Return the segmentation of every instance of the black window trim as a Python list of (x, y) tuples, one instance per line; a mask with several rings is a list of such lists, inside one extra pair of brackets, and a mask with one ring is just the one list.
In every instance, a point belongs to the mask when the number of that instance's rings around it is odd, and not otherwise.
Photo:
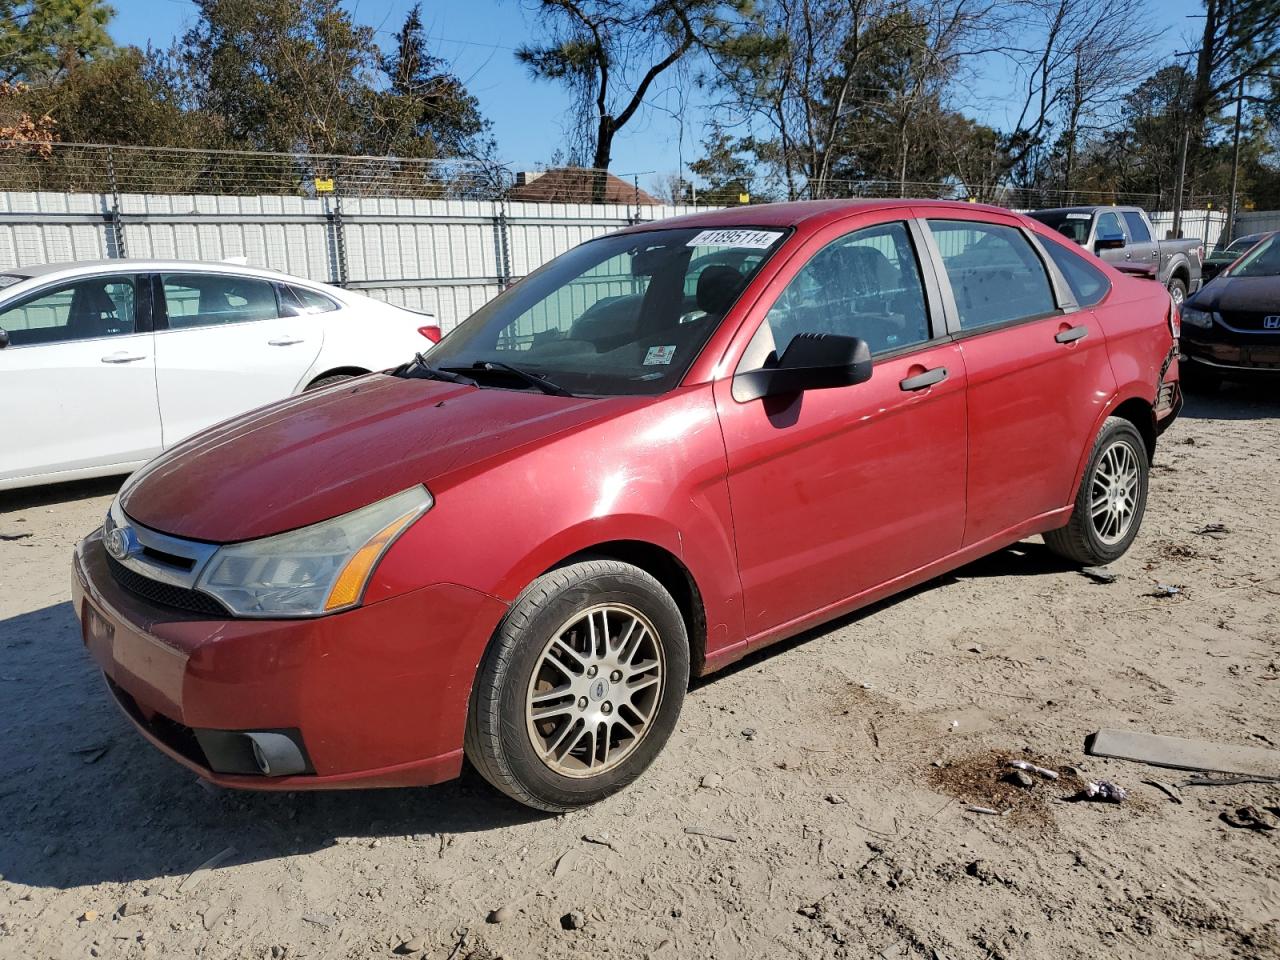
[[(1069, 288), (1033, 231), (1020, 223), (1011, 224), (993, 220), (947, 217), (945, 211), (922, 212), (918, 217), (927, 240), (928, 248), (933, 259), (946, 314), (947, 336), (943, 339), (953, 342), (1059, 316), (1067, 316), (1081, 310)], [(1024, 237), (1045, 271), (1056, 306), (1051, 311), (964, 330), (960, 325), (959, 312), (951, 282), (929, 223), (931, 219), (962, 223), (974, 223), (1013, 229)]]
[(50, 281), (27, 291), (0, 308), (6, 310), (22, 306), (43, 295), (53, 292), (62, 287), (94, 279), (126, 278), (133, 282), (135, 293), (135, 328), (132, 333), (109, 336), (59, 340), (42, 343), (31, 343), (25, 344), (11, 343), (4, 352), (41, 347), (57, 346), (73, 343), (86, 343), (100, 341), (115, 341), (124, 336), (134, 336), (154, 332), (152, 306), (152, 300), (145, 284), (145, 274), (132, 271), (102, 270)]

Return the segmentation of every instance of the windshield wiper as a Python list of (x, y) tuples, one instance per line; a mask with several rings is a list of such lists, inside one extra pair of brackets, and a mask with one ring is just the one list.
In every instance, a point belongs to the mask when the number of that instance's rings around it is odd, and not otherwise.
[(422, 352), (417, 352), (412, 362), (403, 365), (395, 371), (396, 375), (404, 376), (413, 375), (411, 371), (418, 370), (423, 372), (417, 376), (476, 387), (476, 381), (470, 378), (445, 369), (432, 366)]
[(481, 360), (474, 363), (469, 367), (447, 367), (442, 369), (448, 372), (474, 370), (500, 370), (511, 374), (547, 394), (566, 397), (573, 396), (571, 392), (543, 376), (538, 375), (501, 361)]

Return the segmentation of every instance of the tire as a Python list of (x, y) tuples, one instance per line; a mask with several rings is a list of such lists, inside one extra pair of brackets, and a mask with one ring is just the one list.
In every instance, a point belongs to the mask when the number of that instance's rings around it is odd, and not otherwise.
[(1180, 278), (1175, 277), (1170, 280), (1167, 287), (1171, 296), (1176, 304), (1180, 307), (1184, 303), (1188, 293), (1187, 283)]
[[(564, 566), (539, 577), (520, 595), (499, 626), (480, 665), (473, 690), (465, 736), (465, 756), (490, 784), (522, 804), (545, 811), (560, 812), (594, 803), (626, 787), (644, 771), (661, 750), (677, 722), (689, 679), (689, 646), (684, 620), (674, 600), (656, 579), (637, 567), (610, 559), (592, 559)], [(535, 700), (542, 717), (534, 718)]]
[[(1102, 565), (1116, 560), (1127, 551), (1137, 534), (1144, 514), (1149, 482), (1149, 465), (1146, 445), (1135, 426), (1127, 420), (1111, 416), (1106, 420), (1096, 440), (1081, 482), (1070, 521), (1063, 527), (1044, 534), (1044, 541), (1053, 552), (1082, 565)], [(1127, 484), (1107, 482), (1108, 475), (1128, 478), (1130, 467), (1133, 473), (1132, 483), (1123, 496), (1119, 491)], [(1119, 517), (1125, 503), (1130, 505), (1123, 523)], [(1094, 513), (1100, 500), (1102, 512), (1096, 519)]]
[(355, 378), (353, 374), (333, 374), (316, 379), (306, 387), (304, 392), (319, 389)]

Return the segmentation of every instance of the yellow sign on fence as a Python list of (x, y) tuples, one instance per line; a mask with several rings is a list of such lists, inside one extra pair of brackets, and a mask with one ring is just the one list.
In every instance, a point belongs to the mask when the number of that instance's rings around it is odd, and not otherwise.
[(334, 180), (331, 178), (322, 178), (318, 177), (314, 179), (314, 186), (317, 193), (332, 193), (334, 190)]

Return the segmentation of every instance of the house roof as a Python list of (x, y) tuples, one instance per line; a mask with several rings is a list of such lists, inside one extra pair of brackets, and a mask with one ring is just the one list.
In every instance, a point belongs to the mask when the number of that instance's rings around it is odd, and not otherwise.
[(601, 197), (597, 179), (600, 175), (599, 171), (582, 168), (557, 168), (539, 172), (523, 172), (518, 175), (517, 184), (508, 195), (510, 200), (521, 201), (592, 203), (597, 202), (640, 205), (660, 205), (661, 201), (634, 185), (612, 174), (604, 173), (603, 195)]

